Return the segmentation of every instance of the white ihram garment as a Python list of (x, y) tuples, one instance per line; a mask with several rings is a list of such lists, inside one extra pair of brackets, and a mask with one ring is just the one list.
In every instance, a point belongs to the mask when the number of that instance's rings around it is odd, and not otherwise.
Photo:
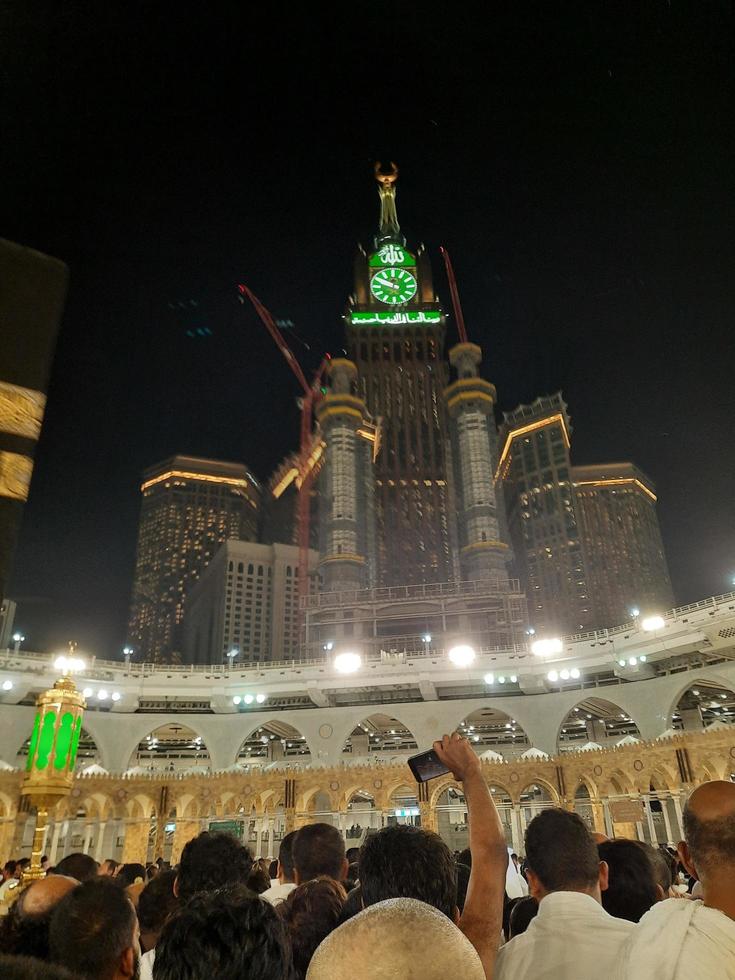
[(585, 893), (560, 891), (548, 894), (540, 901), (538, 914), (531, 922), (526, 932), (514, 938), (499, 950), (493, 980), (589, 980), (596, 978), (607, 980), (613, 975), (623, 946), (634, 927), (633, 923), (610, 916), (595, 899)]
[(670, 899), (656, 905), (644, 915), (624, 946), (617, 976), (620, 980), (735, 980), (735, 922), (720, 911), (704, 906), (702, 902), (682, 899)]

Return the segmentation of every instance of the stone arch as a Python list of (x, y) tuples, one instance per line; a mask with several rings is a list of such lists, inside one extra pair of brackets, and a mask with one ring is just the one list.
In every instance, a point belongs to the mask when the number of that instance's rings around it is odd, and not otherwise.
[(407, 756), (418, 751), (417, 739), (413, 732), (404, 722), (383, 711), (375, 711), (353, 725), (342, 746), (342, 756), (355, 761), (363, 757), (383, 757), (387, 759), (399, 756)]
[(312, 750), (307, 737), (294, 724), (277, 715), (271, 719), (254, 723), (237, 749), (236, 760), (238, 764), (248, 763), (258, 765), (265, 765), (272, 762), (280, 762), (307, 765), (312, 761)]
[(559, 796), (557, 791), (553, 785), (545, 778), (535, 775), (528, 780), (518, 793), (518, 798), (521, 802), (523, 797), (534, 791), (534, 787), (541, 791), (540, 796), (540, 802), (555, 806), (559, 806)]
[(186, 716), (186, 722), (173, 718), (157, 725), (141, 736), (130, 757), (128, 769), (142, 770), (196, 773), (207, 774), (211, 769), (211, 760), (203, 736), (189, 723), (194, 721), (191, 716)]
[(485, 703), (476, 707), (459, 722), (456, 730), (470, 741), (478, 754), (488, 750), (497, 752), (504, 757), (514, 758), (530, 747), (530, 741), (524, 729), (518, 722), (515, 717), (496, 705), (492, 698)]
[(603, 748), (610, 747), (626, 737), (641, 739), (641, 732), (633, 717), (619, 705), (610, 699), (592, 696), (582, 699), (572, 706), (560, 724), (557, 736), (557, 751), (561, 753), (577, 750), (588, 742), (600, 744)]
[(557, 792), (546, 780), (535, 777), (520, 790), (518, 796), (520, 815), (521, 830), (523, 834), (533, 818), (544, 809), (559, 805), (559, 800)]
[(690, 679), (681, 685), (671, 702), (667, 714), (667, 726), (677, 730), (701, 730), (709, 724), (718, 720), (735, 723), (735, 692), (733, 683), (715, 674)]

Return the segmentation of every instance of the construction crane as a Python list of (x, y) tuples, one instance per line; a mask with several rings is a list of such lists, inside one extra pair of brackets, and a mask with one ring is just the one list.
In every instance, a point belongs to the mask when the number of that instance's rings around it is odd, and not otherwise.
[(455, 318), (457, 323), (457, 329), (461, 343), (467, 343), (468, 339), (462, 310), (457, 287), (456, 280), (449, 255), (445, 248), (441, 245), (440, 250), (443, 257), (447, 275)]
[(322, 397), (321, 382), (329, 359), (328, 355), (323, 359), (310, 385), (296, 358), (283, 336), (270, 312), (246, 285), (238, 284), (241, 304), (248, 298), (298, 380), (303, 393), (300, 402), (301, 414), (299, 448), (298, 453), (291, 457), (273, 491), (274, 497), (279, 497), (293, 481), (297, 489), (297, 506), (296, 510), (299, 557), (298, 568), (299, 630), (300, 634), (305, 610), (305, 599), (309, 591), (310, 502), (311, 489), (324, 449), (324, 444), (319, 436), (312, 433), (312, 422), (314, 406)]

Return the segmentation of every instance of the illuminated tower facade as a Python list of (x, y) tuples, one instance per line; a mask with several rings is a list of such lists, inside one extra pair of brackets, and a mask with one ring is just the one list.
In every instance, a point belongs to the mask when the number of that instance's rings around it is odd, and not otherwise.
[(328, 362), (329, 391), (318, 404), (316, 414), (326, 446), (324, 462), (319, 477), (320, 525), (320, 567), (323, 592), (334, 592), (364, 588), (373, 583), (368, 570), (375, 564), (372, 529), (374, 525), (374, 488), (371, 455), (372, 440), (363, 437), (369, 431), (363, 427), (366, 414), (365, 402), (353, 393), (357, 372), (354, 363), (345, 359), (335, 359)]
[(345, 316), (349, 357), (357, 369), (357, 393), (380, 424), (380, 446), (375, 465), (376, 583), (385, 586), (448, 581), (459, 576), (456, 536), (453, 527), (447, 457), (448, 423), (443, 394), (450, 377), (444, 357), (445, 318), (433, 288), (430, 264), (424, 246), (410, 252), (399, 227), (395, 203), (397, 170), (394, 164), (387, 174), (376, 168), (380, 200), (380, 224), (370, 252), (360, 248), (355, 261), (354, 289)]
[(497, 577), (504, 583), (507, 579), (508, 544), (501, 539), (501, 509), (497, 502), (494, 482), (495, 454), (495, 426), (493, 412), (496, 395), (494, 386), (479, 376), (480, 346), (466, 342), (455, 345), (449, 352), (450, 363), (457, 373), (457, 379), (444, 390), (449, 419), (451, 453), (453, 462), (453, 481), (457, 520), (461, 576), (465, 581)]
[(187, 594), (222, 543), (230, 539), (257, 541), (260, 494), (258, 483), (244, 465), (184, 456), (175, 456), (148, 470), (141, 487), (142, 499), (128, 638), (135, 651), (136, 659), (157, 662), (172, 662), (179, 659), (183, 641), (182, 626)]

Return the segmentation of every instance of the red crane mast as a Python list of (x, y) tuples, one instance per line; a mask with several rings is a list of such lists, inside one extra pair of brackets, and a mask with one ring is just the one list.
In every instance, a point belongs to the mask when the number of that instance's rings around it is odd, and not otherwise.
[(308, 594), (309, 570), (308, 556), (310, 540), (310, 493), (315, 473), (315, 449), (312, 437), (312, 416), (315, 403), (322, 398), (320, 384), (329, 358), (324, 357), (310, 385), (301, 367), (269, 311), (246, 285), (238, 284), (241, 302), (249, 299), (258, 315), (278, 347), (302, 388), (299, 450), (296, 462), (297, 510), (297, 526), (299, 555), (298, 574), (299, 625), (300, 632), (304, 614), (303, 601)]
[(440, 250), (444, 260), (457, 327), (458, 332), (461, 343), (467, 343), (468, 339), (455, 276), (448, 252), (442, 245)]

